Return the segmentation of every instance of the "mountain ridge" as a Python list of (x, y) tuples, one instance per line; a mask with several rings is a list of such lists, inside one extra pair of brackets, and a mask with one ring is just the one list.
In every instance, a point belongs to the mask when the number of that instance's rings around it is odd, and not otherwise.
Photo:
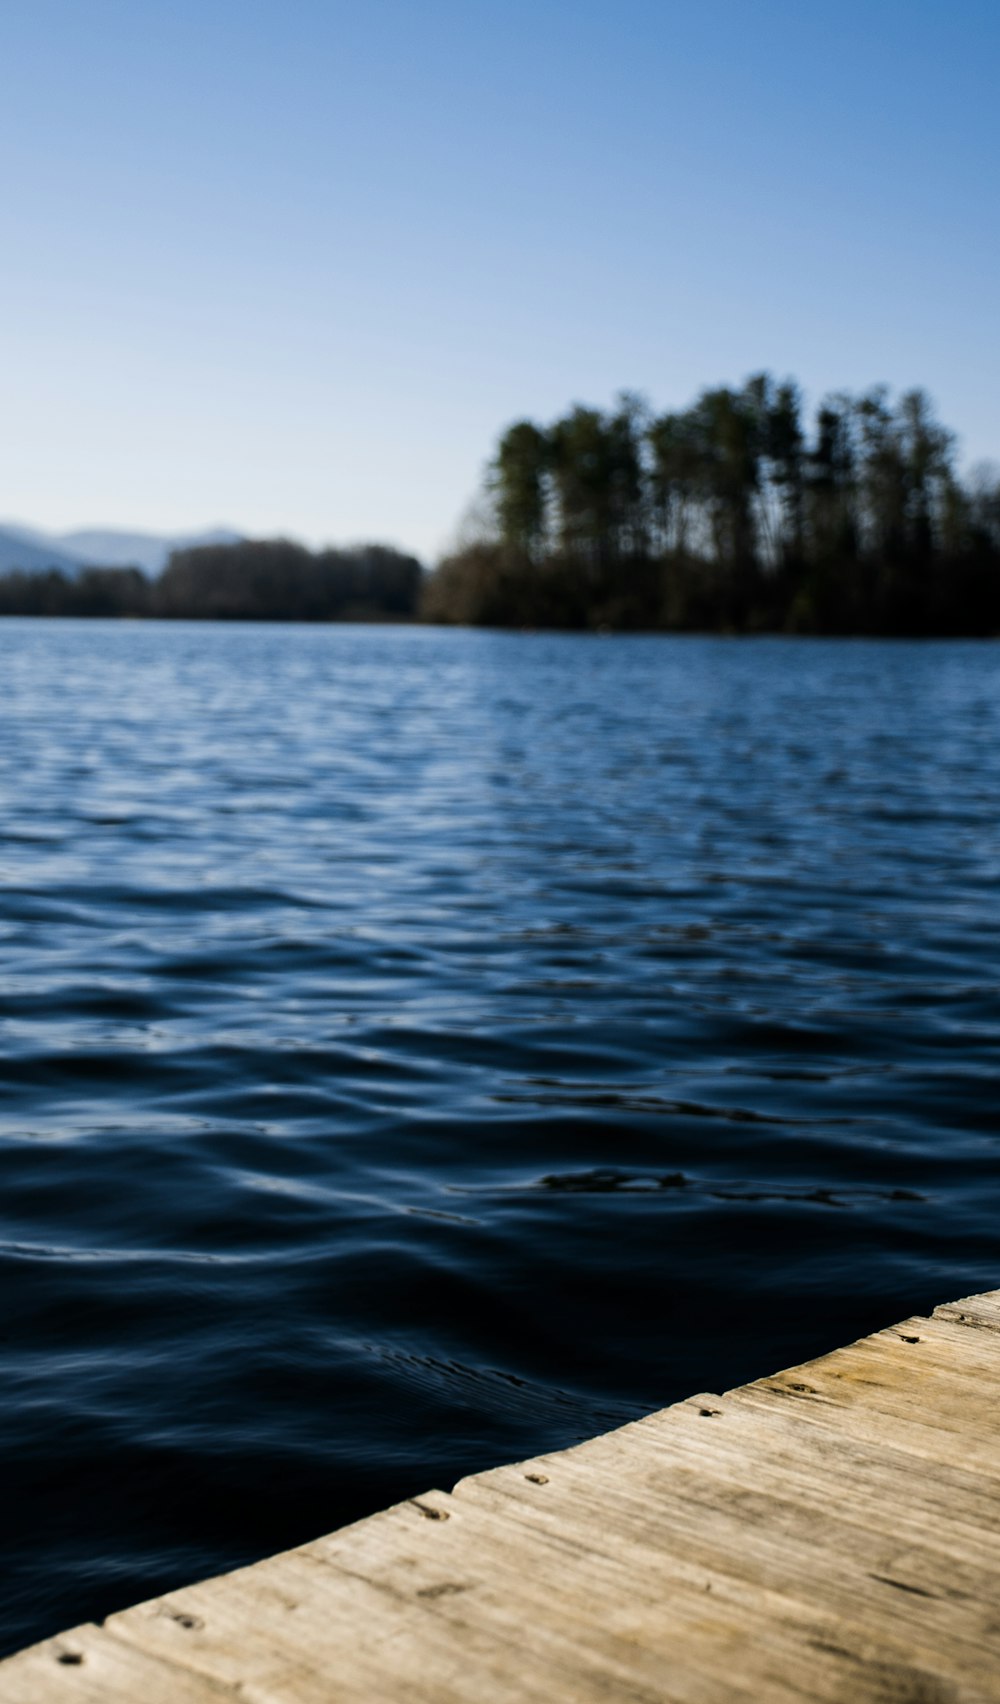
[(161, 571), (173, 551), (200, 545), (238, 542), (244, 535), (229, 527), (219, 526), (196, 532), (157, 534), (110, 527), (77, 528), (61, 533), (51, 533), (16, 521), (0, 521), (0, 574), (19, 570), (30, 573), (42, 573), (54, 568), (73, 578), (87, 567), (136, 567), (148, 575), (156, 575)]

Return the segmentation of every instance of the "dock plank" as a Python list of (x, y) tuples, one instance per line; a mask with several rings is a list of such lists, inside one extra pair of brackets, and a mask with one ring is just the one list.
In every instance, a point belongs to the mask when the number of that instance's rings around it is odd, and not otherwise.
[(404, 1704), (549, 1704), (560, 1699), (630, 1704), (1000, 1704), (1000, 1290), (951, 1302), (811, 1361), (721, 1395), (701, 1394), (568, 1450), (480, 1473), (245, 1569), (192, 1585), (58, 1636), (0, 1662), (0, 1704)]
[(12, 1656), (0, 1665), (0, 1695), (6, 1704), (49, 1704), (54, 1697), (78, 1704), (105, 1704), (112, 1700), (131, 1700), (143, 1704), (232, 1704), (232, 1691), (195, 1672), (181, 1671), (139, 1647), (122, 1644), (94, 1625), (85, 1624)]

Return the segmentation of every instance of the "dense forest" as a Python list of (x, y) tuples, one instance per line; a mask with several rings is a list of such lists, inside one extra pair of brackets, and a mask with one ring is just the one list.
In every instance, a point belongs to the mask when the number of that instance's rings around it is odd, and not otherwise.
[(547, 427), (521, 420), (504, 431), (489, 466), (476, 535), (443, 561), (424, 593), (423, 615), (437, 621), (505, 626), (854, 634), (1000, 634), (1000, 470), (985, 468), (963, 483), (956, 474), (954, 436), (937, 422), (925, 393), (914, 389), (893, 400), (885, 388), (826, 398), (807, 426), (798, 387), (761, 373), (738, 388), (708, 388), (685, 410), (655, 416), (642, 400), (626, 393), (609, 413), (579, 405)]
[(807, 424), (798, 387), (760, 373), (738, 388), (707, 388), (687, 409), (656, 416), (639, 397), (625, 393), (609, 412), (578, 405), (546, 428), (524, 419), (503, 432), (487, 470), (474, 532), (427, 577), (415, 558), (379, 545), (317, 551), (284, 539), (205, 545), (176, 551), (157, 579), (133, 569), (92, 568), (72, 577), (60, 573), (14, 572), (0, 577), (0, 615), (117, 616), (301, 621), (402, 620), (538, 628), (917, 635), (1000, 635), (1000, 469), (983, 467), (963, 481), (955, 470), (955, 437), (937, 421), (925, 393), (915, 389), (893, 399), (884, 387), (826, 398)]
[(0, 577), (0, 615), (38, 615), (304, 621), (411, 619), (417, 612), (423, 575), (419, 561), (390, 547), (375, 545), (315, 552), (288, 540), (243, 541), (177, 550), (159, 576), (153, 580), (136, 569), (91, 568), (72, 578), (60, 572), (14, 572)]

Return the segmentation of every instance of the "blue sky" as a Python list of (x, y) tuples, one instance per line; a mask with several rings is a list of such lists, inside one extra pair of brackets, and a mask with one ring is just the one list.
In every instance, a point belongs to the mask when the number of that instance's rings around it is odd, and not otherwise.
[(0, 26), (2, 216), (0, 514), (54, 527), (97, 522), (169, 530), (218, 522), (321, 541), (386, 538), (430, 556), (451, 536), (500, 427), (519, 415), (547, 419), (577, 399), (606, 404), (621, 387), (644, 390), (658, 407), (681, 405), (701, 386), (765, 368), (799, 377), (812, 401), (830, 387), (924, 383), (961, 439), (965, 459), (1000, 458), (1000, 341), (996, 335), (1000, 218), (1000, 9), (995, 0), (691, 0), (563, 0), (353, 0), (8, 0)]

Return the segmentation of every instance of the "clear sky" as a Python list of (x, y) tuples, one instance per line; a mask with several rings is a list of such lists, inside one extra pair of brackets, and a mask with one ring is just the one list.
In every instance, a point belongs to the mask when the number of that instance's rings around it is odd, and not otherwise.
[(329, 542), (381, 538), (432, 556), (452, 532), (500, 428), (522, 414), (546, 420), (576, 400), (607, 404), (619, 388), (642, 389), (658, 407), (683, 405), (704, 382), (737, 381), (759, 367), (799, 377), (812, 401), (829, 387), (924, 383), (970, 459), (1000, 456), (1000, 100), (1000, 4), (978, 0), (412, 0), (6, 0), (0, 21), (1, 319), (0, 514), (55, 528), (94, 522), (173, 531), (217, 522)]

